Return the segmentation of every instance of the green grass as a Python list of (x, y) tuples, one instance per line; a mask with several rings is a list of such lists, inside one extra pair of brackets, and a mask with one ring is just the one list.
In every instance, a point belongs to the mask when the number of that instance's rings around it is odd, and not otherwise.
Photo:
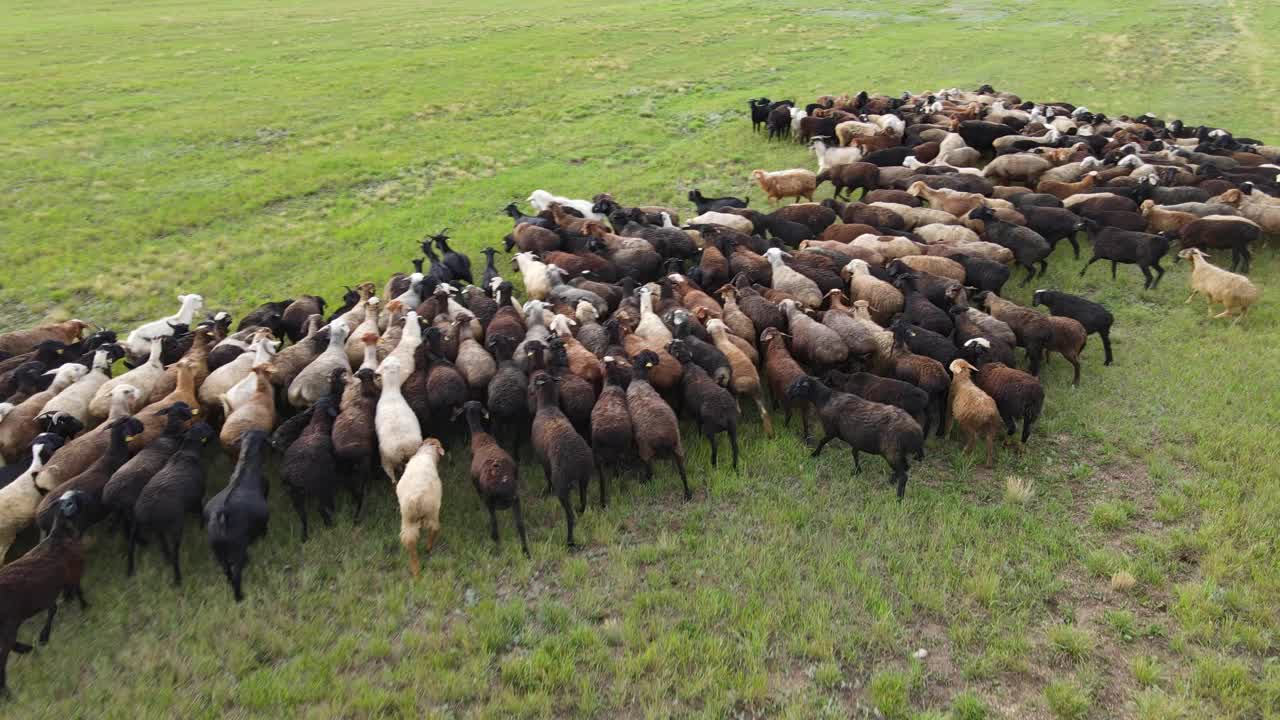
[[(630, 475), (608, 510), (593, 505), (581, 522), (582, 552), (566, 553), (559, 506), (537, 496), (542, 478), (526, 466), (532, 562), (519, 555), (507, 517), (500, 551), (487, 538), (487, 519), (466, 478), (467, 452), (454, 442), (447, 457), (442, 541), (417, 581), (409, 580), (390, 492), (376, 492), (361, 526), (342, 518), (300, 546), (296, 519), (274, 491), (271, 534), (253, 551), (244, 604), (236, 607), (195, 528), (183, 548), (187, 585), (174, 590), (152, 549), (134, 579), (124, 580), (119, 538), (95, 530), (85, 588), (93, 607), (60, 612), (51, 645), (10, 661), (10, 716), (654, 716), (850, 717), (877, 707), (888, 717), (1263, 717), (1280, 703), (1276, 629), (1280, 626), (1280, 473), (1275, 462), (1278, 255), (1262, 247), (1253, 270), (1264, 298), (1240, 327), (1206, 320), (1202, 305), (1184, 306), (1187, 268), (1173, 267), (1158, 290), (1145, 292), (1133, 267), (1114, 282), (1098, 267), (1082, 280), (1064, 243), (1039, 285), (1091, 295), (1114, 309), (1116, 366), (1103, 368), (1096, 338), (1087, 345), (1082, 387), (1071, 389), (1066, 362), (1048, 366), (1046, 411), (1027, 452), (1003, 451), (991, 472), (962, 461), (957, 444), (932, 442), (899, 504), (879, 462), (855, 476), (838, 446), (811, 462), (794, 427), (770, 443), (747, 421), (742, 475), (709, 470), (707, 447), (688, 432), (696, 500), (684, 504), (668, 467), (648, 486)], [(1066, 99), (1114, 114), (1147, 112), (1228, 126), (1275, 143), (1280, 110), (1270, 99), (1280, 62), (1267, 41), (1280, 31), (1280, 7), (1254, 0), (1212, 6), (1187, 2), (898, 3), (875, 10), (796, 3), (358, 2), (91, 2), (11, 3), (0, 31), (5, 112), (0, 114), (0, 329), (71, 315), (120, 326), (173, 312), (177, 292), (201, 292), (213, 307), (242, 312), (260, 301), (306, 291), (336, 298), (339, 286), (409, 268), (418, 237), (448, 225), (466, 251), (497, 243), (510, 224), (497, 210), (538, 187), (577, 197), (608, 189), (624, 201), (678, 204), (694, 184), (713, 194), (750, 192), (748, 171), (812, 164), (801, 148), (753, 137), (743, 111), (747, 97), (996, 84), (1035, 99)], [(1138, 581), (1123, 593), (1110, 586), (1121, 570)], [(1016, 476), (1035, 492), (1009, 491)]]

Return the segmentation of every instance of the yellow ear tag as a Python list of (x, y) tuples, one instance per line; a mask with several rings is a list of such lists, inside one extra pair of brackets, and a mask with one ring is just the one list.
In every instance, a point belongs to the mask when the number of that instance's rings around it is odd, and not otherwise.
[(653, 363), (652, 362), (648, 362), (647, 364), (646, 362), (646, 368), (650, 368), (653, 367)]
[(134, 438), (136, 436), (126, 436), (125, 439), (126, 442), (131, 442)]
[(200, 411), (197, 407), (191, 410), (193, 417), (196, 416), (200, 415)]

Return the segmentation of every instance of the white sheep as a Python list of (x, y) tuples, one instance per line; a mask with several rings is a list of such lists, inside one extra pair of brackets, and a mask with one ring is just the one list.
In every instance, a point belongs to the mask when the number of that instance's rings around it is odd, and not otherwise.
[(36, 479), (44, 464), (42, 456), (44, 445), (38, 442), (32, 446), (32, 461), (27, 470), (6, 486), (0, 489), (0, 565), (4, 564), (4, 557), (18, 533), (33, 523), (37, 506), (49, 489), (37, 486)]
[(544, 300), (550, 292), (551, 282), (547, 272), (548, 266), (542, 262), (531, 252), (522, 252), (513, 257), (521, 273), (526, 291), (530, 298), (537, 300)]
[[(1208, 314), (1216, 318), (1234, 317), (1236, 323), (1246, 314), (1249, 306), (1256, 302), (1260, 294), (1259, 289), (1245, 276), (1227, 271), (1210, 263), (1206, 259), (1207, 255), (1198, 249), (1192, 248), (1179, 251), (1178, 257), (1189, 261), (1192, 265), (1192, 272), (1190, 280), (1192, 291), (1185, 303), (1190, 303), (1197, 294), (1203, 294), (1208, 302)], [(1213, 304), (1221, 304), (1226, 309), (1217, 315), (1213, 315)]]
[(823, 139), (815, 139), (812, 143), (812, 147), (818, 162), (818, 169), (820, 173), (830, 167), (858, 162), (863, 158), (863, 150), (858, 146), (850, 147), (828, 146)]
[(746, 234), (752, 234), (754, 227), (752, 220), (737, 214), (709, 211), (693, 218), (686, 224), (690, 227), (713, 224), (724, 226)]
[(409, 460), (403, 474), (395, 487), (401, 516), (400, 541), (409, 555), (411, 574), (416, 577), (420, 571), (420, 563), (417, 545), (422, 529), (427, 529), (427, 553), (431, 552), (439, 530), (439, 514), (442, 498), (442, 487), (438, 471), (438, 463), (445, 453), (440, 442), (434, 438), (425, 438), (420, 444)]
[(557, 203), (562, 206), (571, 207), (581, 213), (584, 218), (590, 220), (605, 221), (606, 217), (594, 211), (592, 202), (586, 200), (574, 199), (556, 195), (541, 189), (532, 192), (526, 200), (539, 212), (549, 209), (552, 203)]
[(181, 306), (176, 314), (141, 325), (129, 333), (124, 345), (129, 356), (134, 359), (139, 359), (147, 354), (150, 348), (150, 341), (154, 338), (174, 335), (174, 325), (190, 326), (195, 315), (203, 306), (203, 297), (197, 294), (178, 295)]
[(376, 405), (375, 414), (375, 431), (378, 441), (381, 463), (384, 471), (392, 483), (396, 483), (406, 465), (422, 443), (422, 431), (416, 415), (402, 394), (401, 387), (406, 376), (398, 360), (389, 357), (381, 366), (378, 372), (382, 379), (383, 388)]

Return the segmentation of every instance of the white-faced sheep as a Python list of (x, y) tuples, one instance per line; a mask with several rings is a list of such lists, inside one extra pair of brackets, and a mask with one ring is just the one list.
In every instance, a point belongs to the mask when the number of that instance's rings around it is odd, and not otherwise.
[(1192, 292), (1185, 302), (1190, 303), (1197, 294), (1203, 294), (1208, 302), (1208, 314), (1213, 315), (1213, 305), (1221, 304), (1225, 309), (1214, 318), (1234, 317), (1236, 323), (1246, 314), (1249, 307), (1258, 299), (1261, 291), (1245, 276), (1230, 272), (1213, 265), (1206, 260), (1207, 255), (1195, 248), (1179, 251), (1178, 257), (1189, 261), (1192, 265), (1192, 274), (1190, 280)]

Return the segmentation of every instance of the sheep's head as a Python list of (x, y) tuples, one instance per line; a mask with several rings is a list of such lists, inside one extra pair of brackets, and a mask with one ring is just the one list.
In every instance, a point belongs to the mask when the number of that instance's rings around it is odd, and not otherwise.
[(418, 452), (432, 457), (437, 460), (441, 459), (445, 455), (445, 451), (441, 442), (437, 439), (433, 437), (428, 437), (423, 440)]
[(966, 377), (970, 374), (978, 369), (964, 359), (957, 359), (950, 362), (949, 369), (953, 375), (959, 377)]
[(859, 259), (852, 259), (842, 269), (842, 273), (852, 276), (866, 275), (870, 274), (869, 264), (865, 260)]
[(798, 378), (789, 385), (785, 393), (788, 400), (803, 399), (807, 399), (812, 396), (818, 385), (818, 381), (815, 377), (806, 375)]
[(1188, 248), (1177, 252), (1176, 261), (1184, 259), (1188, 260), (1194, 268), (1198, 261), (1203, 261), (1209, 256), (1198, 248)]

